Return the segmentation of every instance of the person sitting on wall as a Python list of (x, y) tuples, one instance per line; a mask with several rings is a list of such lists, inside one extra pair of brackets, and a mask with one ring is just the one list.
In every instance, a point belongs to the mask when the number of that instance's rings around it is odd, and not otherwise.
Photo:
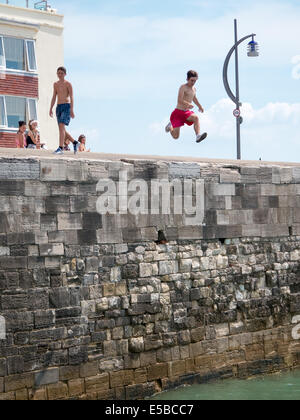
[(26, 148), (27, 145), (26, 140), (26, 131), (27, 125), (26, 127), (26, 122), (22, 121), (19, 121), (19, 129), (16, 136), (16, 145), (18, 149), (22, 149)]
[(39, 142), (40, 138), (39, 132), (37, 128), (38, 127), (38, 123), (36, 120), (33, 120), (29, 121), (29, 130), (27, 134), (27, 140), (26, 138), (27, 145), (27, 149), (36, 149)]
[(90, 149), (87, 150), (86, 147), (86, 136), (82, 134), (82, 135), (79, 136), (78, 141), (80, 144), (79, 148), (79, 152), (90, 152)]
[(31, 120), (29, 123), (29, 130), (27, 134), (27, 146), (25, 146), (29, 149), (35, 149), (40, 148), (43, 150), (48, 150), (46, 143), (40, 143), (40, 134), (38, 130), (38, 122), (35, 120)]

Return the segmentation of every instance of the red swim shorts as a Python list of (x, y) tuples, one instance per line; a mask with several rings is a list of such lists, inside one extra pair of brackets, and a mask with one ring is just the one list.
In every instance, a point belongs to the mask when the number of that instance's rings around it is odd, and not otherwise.
[(190, 126), (194, 124), (194, 123), (187, 120), (190, 116), (194, 114), (194, 112), (190, 110), (182, 111), (184, 110), (175, 109), (172, 114), (170, 120), (173, 127), (174, 128), (176, 128), (184, 126), (184, 124), (186, 124)]

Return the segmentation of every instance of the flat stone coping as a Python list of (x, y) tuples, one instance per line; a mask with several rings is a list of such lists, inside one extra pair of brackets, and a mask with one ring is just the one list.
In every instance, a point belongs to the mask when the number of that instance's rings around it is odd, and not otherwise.
[(25, 150), (0, 148), (0, 158), (10, 159), (29, 159), (31, 158), (37, 160), (41, 159), (62, 160), (96, 161), (144, 161), (164, 162), (193, 163), (219, 165), (234, 165), (235, 167), (246, 166), (269, 166), (292, 167), (300, 167), (300, 162), (282, 162), (262, 161), (240, 160), (242, 161), (225, 159), (213, 159), (197, 157), (175, 156), (143, 155), (135, 155), (96, 153), (81, 152), (76, 155), (74, 155), (73, 151), (64, 153), (64, 155), (53, 155), (53, 151), (37, 150)]

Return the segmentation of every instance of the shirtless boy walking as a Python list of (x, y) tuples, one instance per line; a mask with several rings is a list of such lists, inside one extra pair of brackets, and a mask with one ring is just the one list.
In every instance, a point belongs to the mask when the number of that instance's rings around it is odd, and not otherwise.
[(204, 111), (203, 107), (199, 102), (196, 96), (196, 88), (194, 87), (198, 79), (198, 73), (194, 71), (190, 70), (187, 75), (187, 83), (181, 86), (179, 91), (177, 108), (175, 110), (172, 114), (170, 119), (170, 123), (166, 127), (166, 132), (170, 132), (174, 139), (178, 139), (180, 136), (180, 128), (186, 124), (190, 126), (194, 125), (196, 136), (196, 142), (199, 143), (207, 138), (207, 133), (201, 134), (200, 129), (200, 121), (198, 116), (192, 111), (191, 111), (194, 107), (192, 102), (196, 104), (199, 108), (199, 112), (203, 113)]
[(63, 150), (65, 141), (69, 139), (73, 144), (74, 148), (74, 153), (76, 154), (78, 150), (79, 144), (66, 130), (66, 126), (68, 126), (70, 122), (71, 118), (75, 118), (74, 111), (74, 103), (73, 88), (70, 82), (65, 79), (67, 73), (65, 67), (59, 67), (57, 71), (58, 81), (54, 83), (54, 90), (50, 108), (50, 117), (53, 118), (53, 108), (57, 98), (57, 103), (56, 114), (59, 127), (59, 148), (53, 154), (64, 154)]

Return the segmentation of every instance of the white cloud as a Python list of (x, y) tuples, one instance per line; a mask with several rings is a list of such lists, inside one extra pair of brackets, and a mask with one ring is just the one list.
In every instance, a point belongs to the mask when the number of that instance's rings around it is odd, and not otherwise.
[[(223, 61), (233, 42), (233, 18), (238, 17), (240, 36), (256, 31), (262, 54), (258, 60), (246, 58), (246, 45), (240, 46), (240, 57), (244, 67), (242, 76), (246, 77), (251, 73), (254, 80), (261, 80), (261, 85), (266, 76), (266, 71), (275, 71), (281, 68), (291, 71), (291, 56), (296, 60), (300, 51), (298, 40), (300, 36), (300, 9), (292, 6), (274, 1), (268, 4), (246, 3), (239, 5), (239, 11), (234, 14), (231, 10), (224, 15), (210, 18), (198, 17), (156, 18), (149, 16), (124, 17), (120, 16), (105, 16), (89, 14), (68, 14), (65, 19), (65, 48), (66, 58), (73, 67), (72, 76), (80, 96), (96, 99), (97, 97), (114, 98), (138, 95), (148, 87), (148, 91), (163, 90), (178, 82), (178, 77), (189, 68), (199, 69), (200, 73), (209, 73), (214, 80), (210, 81), (214, 86), (219, 82)], [(300, 78), (300, 65), (297, 61), (293, 70), (293, 78)], [(249, 70), (245, 69), (245, 63)]]
[(298, 80), (300, 79), (300, 55), (297, 55), (292, 58), (291, 63), (295, 65), (294, 66), (292, 70), (292, 75), (293, 79)]
[(261, 44), (263, 56), (273, 63), (279, 63), (296, 54), (300, 51), (298, 41), (300, 34), (299, 17), (300, 13), (299, 9), (284, 3), (272, 2), (268, 4), (246, 3), (240, 6), (240, 11), (236, 13), (228, 12), (224, 16), (210, 18), (192, 17), (163, 18), (139, 17), (101, 16), (91, 14), (73, 15), (66, 16), (66, 50), (69, 57), (77, 59), (87, 58), (96, 62), (102, 60), (118, 63), (121, 68), (123, 64), (135, 66), (143, 63), (147, 65), (155, 64), (158, 58), (160, 65), (181, 62), (187, 59), (204, 62), (208, 60), (221, 59), (233, 43), (233, 18), (237, 17), (239, 21), (239, 31), (241, 36), (255, 31)]

